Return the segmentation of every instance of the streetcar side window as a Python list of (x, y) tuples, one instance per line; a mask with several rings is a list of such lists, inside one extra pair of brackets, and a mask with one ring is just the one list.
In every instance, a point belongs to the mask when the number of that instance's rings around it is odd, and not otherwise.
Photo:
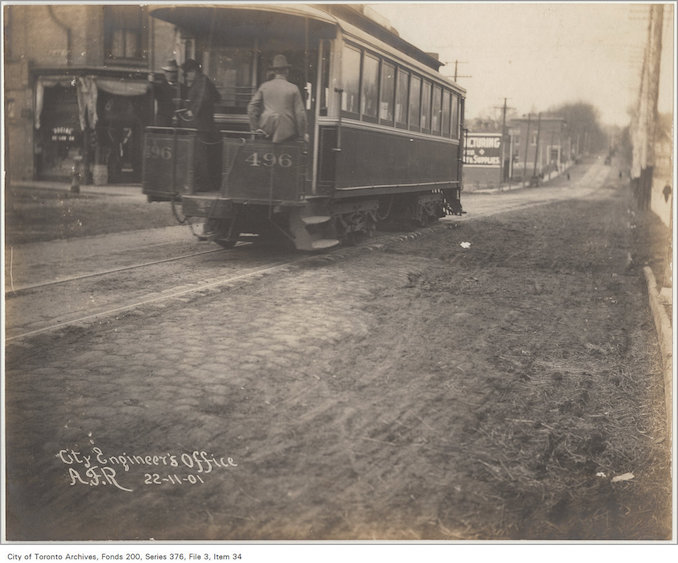
[(341, 109), (345, 112), (359, 115), (360, 69), (361, 71), (361, 51), (345, 44), (342, 54), (342, 72), (343, 92)]
[(436, 85), (433, 86), (432, 101), (431, 124), (431, 130), (433, 134), (439, 135), (441, 132), (441, 87)]
[(422, 131), (430, 132), (431, 128), (431, 92), (432, 86), (430, 81), (426, 80), (422, 83), (421, 108), (421, 125)]
[(378, 114), (378, 96), (379, 74), (379, 59), (371, 54), (365, 53), (363, 60), (361, 103), (363, 117), (368, 119), (376, 121)]
[(380, 104), (379, 117), (382, 123), (393, 124), (394, 116), (395, 74), (395, 66), (387, 62), (382, 62), (381, 83)]
[(421, 78), (412, 74), (410, 82), (409, 107), (409, 125), (410, 129), (419, 129), (420, 125), (420, 112), (421, 102), (420, 98), (421, 94)]
[(398, 68), (397, 73), (397, 82), (395, 110), (396, 125), (400, 127), (407, 127), (408, 97), (408, 92), (409, 74), (405, 69)]
[(450, 110), (451, 96), (449, 90), (443, 90), (442, 107), (442, 135), (446, 137), (450, 137)]

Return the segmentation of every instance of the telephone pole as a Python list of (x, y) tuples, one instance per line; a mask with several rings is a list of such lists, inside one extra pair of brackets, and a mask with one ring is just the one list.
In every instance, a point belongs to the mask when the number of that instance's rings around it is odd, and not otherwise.
[(524, 144), (525, 148), (524, 165), (522, 173), (522, 183), (524, 184), (527, 177), (527, 162), (529, 147), (529, 140), (531, 120), (531, 113), (528, 113), (528, 119), (526, 131), (526, 135)]
[[(473, 76), (469, 75), (458, 75), (458, 65), (461, 64), (466, 64), (467, 62), (468, 61), (463, 61), (455, 60), (454, 63), (454, 75), (452, 76), (447, 76), (447, 78), (452, 78), (454, 82), (456, 82), (458, 78), (470, 78)], [(451, 61), (445, 61), (444, 65), (451, 64)]]
[[(537, 178), (537, 168), (539, 156), (539, 152), (541, 121), (541, 113), (538, 113), (537, 134), (536, 140), (535, 157), (533, 176), (533, 178)], [(538, 183), (535, 179), (534, 181)]]
[(657, 117), (657, 105), (662, 43), (663, 5), (651, 5), (649, 10), (648, 33), (642, 68), (640, 89), (636, 114), (633, 120), (633, 157), (631, 175), (635, 186), (638, 208), (645, 209), (649, 207), (655, 159), (654, 148)]
[(515, 109), (515, 108), (507, 106), (507, 98), (504, 98), (503, 106), (499, 107), (495, 106), (495, 109), (502, 109), (502, 123), (501, 132), (502, 136), (501, 145), (501, 166), (499, 178), (499, 184), (506, 180), (508, 175), (508, 168), (506, 165), (506, 151), (507, 139), (506, 118), (508, 109)]

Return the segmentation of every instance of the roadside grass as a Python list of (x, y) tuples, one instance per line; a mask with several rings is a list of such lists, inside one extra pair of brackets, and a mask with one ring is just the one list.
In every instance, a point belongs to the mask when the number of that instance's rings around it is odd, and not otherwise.
[(133, 198), (86, 194), (75, 194), (65, 191), (8, 187), (5, 192), (5, 244), (12, 245), (105, 234), (142, 229), (172, 226), (177, 224), (168, 203), (150, 204)]

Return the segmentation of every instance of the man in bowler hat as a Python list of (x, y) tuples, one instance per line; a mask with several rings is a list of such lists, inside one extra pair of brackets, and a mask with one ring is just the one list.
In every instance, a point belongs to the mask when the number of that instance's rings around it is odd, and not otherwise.
[(214, 112), (215, 104), (222, 98), (211, 80), (202, 71), (201, 65), (194, 59), (187, 59), (182, 66), (188, 89), (186, 107), (186, 111), (181, 114), (181, 119), (184, 126), (197, 129), (197, 139), (195, 155), (196, 182), (199, 190), (210, 191), (218, 188), (218, 179), (220, 167), (220, 138), (214, 120)]
[(280, 143), (287, 140), (301, 137), (308, 141), (306, 115), (302, 98), (299, 89), (293, 84), (288, 81), (290, 67), (284, 55), (279, 54), (274, 57), (270, 70), (274, 73), (274, 77), (261, 85), (254, 95), (248, 105), (248, 115), (252, 130), (262, 132), (275, 143)]

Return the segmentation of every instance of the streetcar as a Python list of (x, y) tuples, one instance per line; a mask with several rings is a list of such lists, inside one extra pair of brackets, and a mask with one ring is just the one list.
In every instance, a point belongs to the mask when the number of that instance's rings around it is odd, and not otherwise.
[[(195, 170), (196, 148), (201, 139), (192, 127), (146, 127), (144, 141), (143, 191), (149, 201), (170, 201), (179, 220), (194, 225), (211, 224), (209, 239), (227, 248), (244, 238), (284, 239), (300, 251), (322, 250), (358, 240), (384, 225), (427, 225), (448, 214), (461, 214), (463, 131), (465, 90), (439, 73), (442, 64), (436, 55), (427, 53), (403, 39), (386, 21), (379, 21), (359, 5), (235, 5), (150, 7), (151, 16), (175, 26), (181, 58), (195, 58), (222, 96), (214, 111), (219, 137), (212, 148), (212, 164), (218, 176), (213, 183), (201, 182)], [(271, 60), (282, 53), (291, 65), (289, 81), (298, 86), (304, 101), (308, 124), (308, 137), (276, 144), (251, 130), (246, 107), (259, 85), (267, 79)]]

